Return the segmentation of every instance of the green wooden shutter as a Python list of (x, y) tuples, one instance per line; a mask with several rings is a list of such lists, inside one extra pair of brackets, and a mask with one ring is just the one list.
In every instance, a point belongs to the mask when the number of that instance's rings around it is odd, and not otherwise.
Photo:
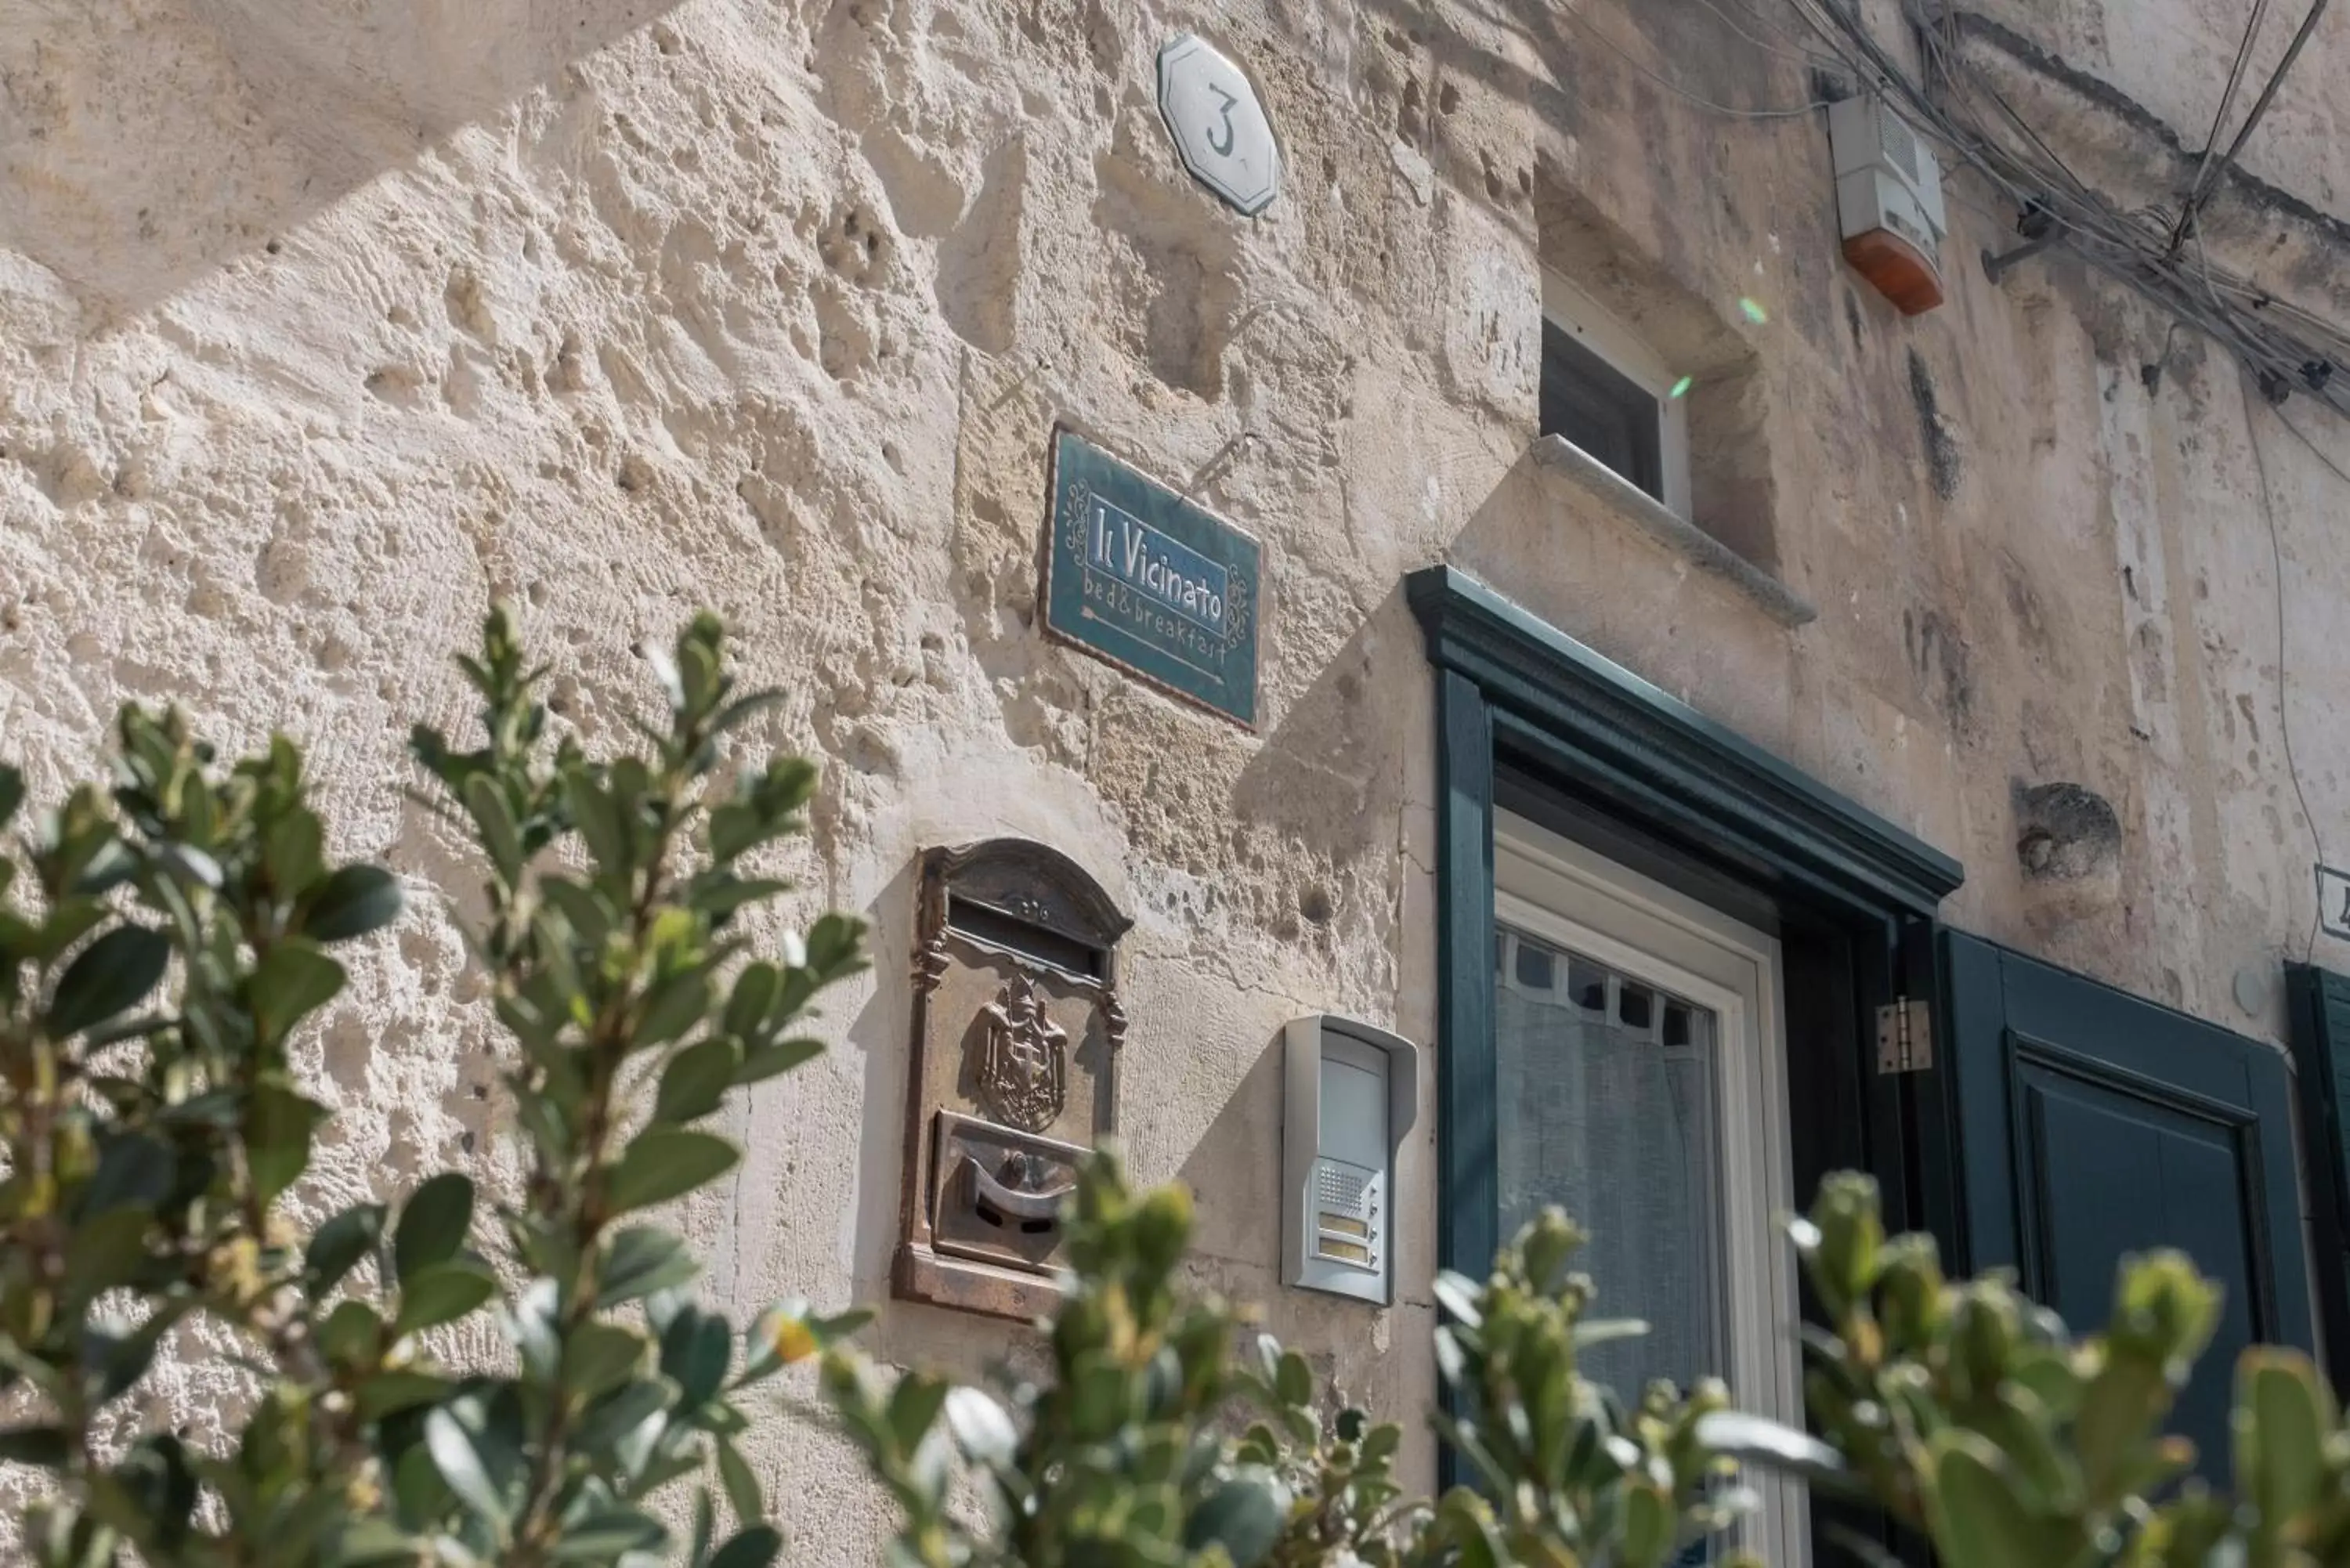
[(2311, 1302), (2292, 1140), (2292, 1074), (2278, 1050), (1960, 933), (1945, 932), (1947, 1067), (1954, 1082), (1966, 1232), (1960, 1252), (1968, 1268), (2014, 1267), (2025, 1289), (2079, 1331), (2101, 1328), (2107, 1315), (2116, 1265), (2125, 1255), (2164, 1245), (2182, 1249), (2228, 1292), (2220, 1325), (2174, 1417), (2173, 1428), (2196, 1441), (2207, 1471), (2227, 1473), (2231, 1374), (2237, 1355), (2251, 1343), (2312, 1345)]
[(2350, 978), (2311, 965), (2293, 965), (2287, 971), (2293, 1045), (2295, 1057), (2314, 1251), (2313, 1268), (2328, 1367), (2337, 1388), (2350, 1387), (2350, 1144), (2345, 1144), (2345, 1110), (2350, 1110)]

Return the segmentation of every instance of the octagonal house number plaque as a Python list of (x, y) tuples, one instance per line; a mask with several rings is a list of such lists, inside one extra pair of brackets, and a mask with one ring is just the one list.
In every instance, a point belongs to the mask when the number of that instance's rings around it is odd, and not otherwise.
[(1116, 994), (1115, 946), (1131, 924), (1091, 877), (1063, 854), (1030, 840), (1007, 838), (925, 852), (920, 860), (902, 1240), (892, 1272), (897, 1295), (980, 1313), (1031, 1319), (1055, 1310), (1064, 1241), (1059, 1214), (1084, 1157), (1115, 1125), (1117, 1057), (1126, 1023)]
[(1191, 174), (1243, 215), (1255, 216), (1279, 195), (1282, 162), (1271, 123), (1253, 84), (1238, 65), (1198, 36), (1185, 32), (1163, 47), (1158, 58), (1159, 108), (1181, 160)]

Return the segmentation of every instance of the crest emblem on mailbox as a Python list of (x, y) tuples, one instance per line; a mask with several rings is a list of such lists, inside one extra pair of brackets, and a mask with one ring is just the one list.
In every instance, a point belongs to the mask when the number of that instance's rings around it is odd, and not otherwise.
[(1060, 1210), (1091, 1147), (1115, 1127), (1116, 1066), (1126, 1023), (1115, 989), (1114, 948), (1130, 923), (1087, 873), (1066, 856), (1037, 843), (1009, 838), (924, 852), (920, 864), (912, 973), (914, 1009), (902, 1238), (892, 1273), (898, 1295), (993, 1314), (1030, 1318), (1049, 1314), (1058, 1302), (1063, 1241)]
[(1067, 1033), (1052, 1022), (1032, 980), (1024, 973), (1014, 973), (995, 1002), (984, 1009), (985, 1034), (980, 1083), (983, 1096), (1001, 1119), (1027, 1131), (1040, 1130), (1058, 1116), (1066, 1102), (1065, 1063)]

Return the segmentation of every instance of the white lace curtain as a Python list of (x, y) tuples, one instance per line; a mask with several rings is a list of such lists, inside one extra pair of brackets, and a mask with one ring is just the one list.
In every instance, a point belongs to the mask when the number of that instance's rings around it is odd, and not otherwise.
[(1632, 1403), (1648, 1379), (1663, 1377), (1681, 1386), (1723, 1369), (1715, 1141), (1715, 1020), (1709, 1012), (1578, 955), (1504, 929), (1497, 951), (1496, 1016), (1500, 1108), (1497, 1151), (1502, 1235), (1505, 1241), (1545, 1204), (1560, 1204), (1593, 1237), (1579, 1262), (1597, 1283), (1596, 1317), (1641, 1317), (1652, 1326), (1647, 1337), (1596, 1345), (1585, 1357), (1585, 1374)]

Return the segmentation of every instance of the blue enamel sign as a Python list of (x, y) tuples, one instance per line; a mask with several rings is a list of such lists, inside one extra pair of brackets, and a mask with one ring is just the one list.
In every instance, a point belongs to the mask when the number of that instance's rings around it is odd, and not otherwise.
[(1050, 633), (1083, 646), (1161, 687), (1255, 727), (1260, 552), (1256, 541), (1064, 429), (1055, 431), (1045, 623)]

